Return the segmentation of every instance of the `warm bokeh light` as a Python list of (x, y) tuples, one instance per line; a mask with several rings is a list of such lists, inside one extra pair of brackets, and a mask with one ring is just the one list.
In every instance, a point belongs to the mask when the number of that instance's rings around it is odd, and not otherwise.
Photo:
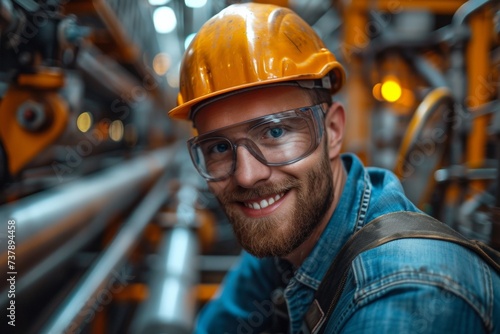
[(164, 53), (159, 53), (154, 57), (153, 62), (153, 68), (156, 74), (161, 76), (165, 74), (168, 70), (169, 69), (171, 64), (171, 60), (168, 54)]
[(77, 126), (77, 127), (81, 132), (86, 133), (91, 127), (93, 123), (92, 113), (88, 112), (82, 112), (78, 117), (76, 122)]
[(179, 86), (179, 75), (177, 71), (169, 71), (167, 74), (167, 82), (170, 87), (174, 88), (178, 88)]
[(383, 101), (383, 99), (381, 95), (381, 83), (378, 83), (373, 86), (372, 91), (373, 97), (379, 101)]
[(123, 139), (124, 133), (124, 127), (122, 121), (119, 120), (115, 120), (110, 124), (109, 129), (109, 136), (113, 141), (117, 142)]
[(402, 89), (398, 81), (394, 78), (388, 78), (383, 81), (383, 82), (380, 89), (382, 97), (387, 101), (390, 102), (394, 102), (398, 100), (402, 95)]

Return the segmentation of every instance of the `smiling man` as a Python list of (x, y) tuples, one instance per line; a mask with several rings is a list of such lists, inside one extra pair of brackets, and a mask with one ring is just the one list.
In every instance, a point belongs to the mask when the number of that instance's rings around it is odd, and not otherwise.
[[(345, 180), (345, 174), (339, 155), (344, 117), (342, 108), (337, 104), (331, 107), (328, 117), (330, 137), (324, 136), (324, 114), (329, 108), (328, 101), (312, 105), (311, 96), (302, 88), (291, 85), (275, 85), (261, 89), (254, 88), (229, 97), (200, 106), (194, 118), (194, 123), (201, 135), (190, 142), (191, 151), (196, 160), (203, 160), (206, 165), (196, 164), (208, 178), (211, 174), (219, 179), (209, 183), (210, 188), (217, 197), (226, 213), (243, 248), (258, 257), (276, 256), (286, 258), (298, 266), (310, 251), (327, 223), (335, 207), (334, 191), (338, 199)], [(236, 105), (240, 111), (234, 113)], [(327, 158), (331, 150), (331, 159)]]
[(331, 312), (315, 307), (318, 289), (335, 257), (350, 237), (373, 219), (398, 211), (418, 212), (415, 206), (406, 198), (396, 177), (388, 171), (376, 168), (366, 168), (354, 154), (341, 154), (345, 117), (343, 106), (331, 99), (344, 83), (344, 69), (311, 28), (291, 10), (274, 6), (248, 3), (227, 7), (203, 26), (186, 51), (181, 67), (179, 105), (168, 113), (172, 118), (190, 120), (199, 134), (187, 142), (192, 160), (225, 211), (244, 250), (239, 263), (227, 276), (220, 294), (204, 308), (196, 324), (196, 333), (302, 333), (322, 331), (326, 333), (382, 333), (391, 331), (399, 333), (462, 333), (499, 332), (500, 302), (498, 275), (470, 251), (454, 243), (427, 239), (406, 239), (396, 240), (360, 254), (353, 261), (338, 303)]

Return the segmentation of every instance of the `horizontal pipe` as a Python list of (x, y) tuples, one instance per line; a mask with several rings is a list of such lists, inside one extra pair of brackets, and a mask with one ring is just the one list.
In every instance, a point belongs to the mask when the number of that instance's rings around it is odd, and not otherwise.
[[(83, 229), (71, 237), (48, 256), (40, 260), (16, 281), (16, 294), (22, 296), (26, 296), (35, 294), (43, 288), (44, 284), (49, 284), (53, 273), (56, 272), (72, 259), (74, 255), (92, 242), (109, 224), (113, 216), (124, 211), (133, 204), (140, 192), (136, 192), (135, 196), (117, 196), (113, 198), (113, 203), (103, 209), (91, 220), (86, 223)], [(5, 290), (0, 296), (0, 305), (6, 305), (8, 302), (8, 294)]]
[(112, 292), (129, 284), (133, 278), (121, 273), (122, 265), (128, 255), (140, 239), (144, 229), (159, 209), (165, 202), (169, 195), (167, 183), (171, 178), (172, 172), (169, 168), (122, 225), (121, 229), (108, 247), (97, 259), (65, 301), (60, 305), (58, 309), (47, 323), (42, 331), (44, 333), (54, 333), (73, 332), (90, 319), (88, 315), (102, 307), (103, 298), (110, 298)]
[[(15, 221), (16, 269), (20, 272), (37, 262), (83, 228), (97, 214), (120, 198), (124, 200), (132, 196), (139, 196), (147, 183), (154, 181), (173, 159), (175, 148), (171, 147), (156, 150), (96, 173), (39, 193), (23, 198), (15, 202), (0, 206), (0, 228), (2, 239), (6, 241), (8, 222)], [(2, 247), (0, 255), (0, 267), (7, 268), (7, 247)], [(3, 276), (0, 284), (5, 285)]]
[(99, 92), (106, 92), (111, 96), (122, 97), (126, 101), (128, 96), (137, 89), (144, 89), (143, 83), (136, 79), (119, 64), (114, 60), (101, 52), (96, 48), (88, 46), (79, 53), (77, 60), (77, 67), (84, 73), (85, 77), (90, 79), (92, 83), (99, 86)]
[(456, 166), (452, 166), (445, 169), (439, 169), (434, 173), (434, 177), (435, 181), (439, 183), (452, 181), (455, 180), (495, 180), (497, 176), (497, 168), (482, 168), (470, 169), (465, 166), (457, 165)]

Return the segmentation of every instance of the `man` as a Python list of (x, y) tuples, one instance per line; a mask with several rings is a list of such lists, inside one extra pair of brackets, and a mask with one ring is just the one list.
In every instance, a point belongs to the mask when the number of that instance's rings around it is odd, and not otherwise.
[[(404, 195), (400, 183), (391, 172), (375, 168), (365, 168), (355, 155), (341, 153), (345, 116), (344, 107), (330, 98), (344, 83), (344, 70), (310, 27), (290, 10), (269, 5), (241, 4), (229, 6), (204, 25), (186, 51), (181, 68), (179, 103), (169, 114), (173, 118), (191, 120), (198, 133), (188, 144), (193, 162), (224, 209), (245, 252), (234, 270), (228, 273), (220, 294), (204, 308), (196, 325), (197, 333), (259, 333), (269, 331), (300, 333), (309, 331), (305, 320), (319, 286), (335, 256), (353, 233), (375, 218), (394, 211), (419, 211)], [(405, 239), (391, 242), (360, 254), (352, 263), (339, 303), (323, 325), (324, 333), (418, 333), (461, 333), (500, 332), (500, 281), (498, 276), (473, 253), (453, 243), (426, 239)]]

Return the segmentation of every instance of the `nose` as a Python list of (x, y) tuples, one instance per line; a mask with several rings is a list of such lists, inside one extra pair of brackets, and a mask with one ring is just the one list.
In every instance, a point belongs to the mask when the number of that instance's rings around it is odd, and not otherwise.
[(254, 186), (261, 181), (269, 179), (271, 172), (271, 167), (265, 165), (259, 161), (248, 151), (246, 147), (240, 146), (237, 149), (237, 155), (236, 168), (234, 173), (234, 177), (238, 185), (245, 188), (250, 188)]

